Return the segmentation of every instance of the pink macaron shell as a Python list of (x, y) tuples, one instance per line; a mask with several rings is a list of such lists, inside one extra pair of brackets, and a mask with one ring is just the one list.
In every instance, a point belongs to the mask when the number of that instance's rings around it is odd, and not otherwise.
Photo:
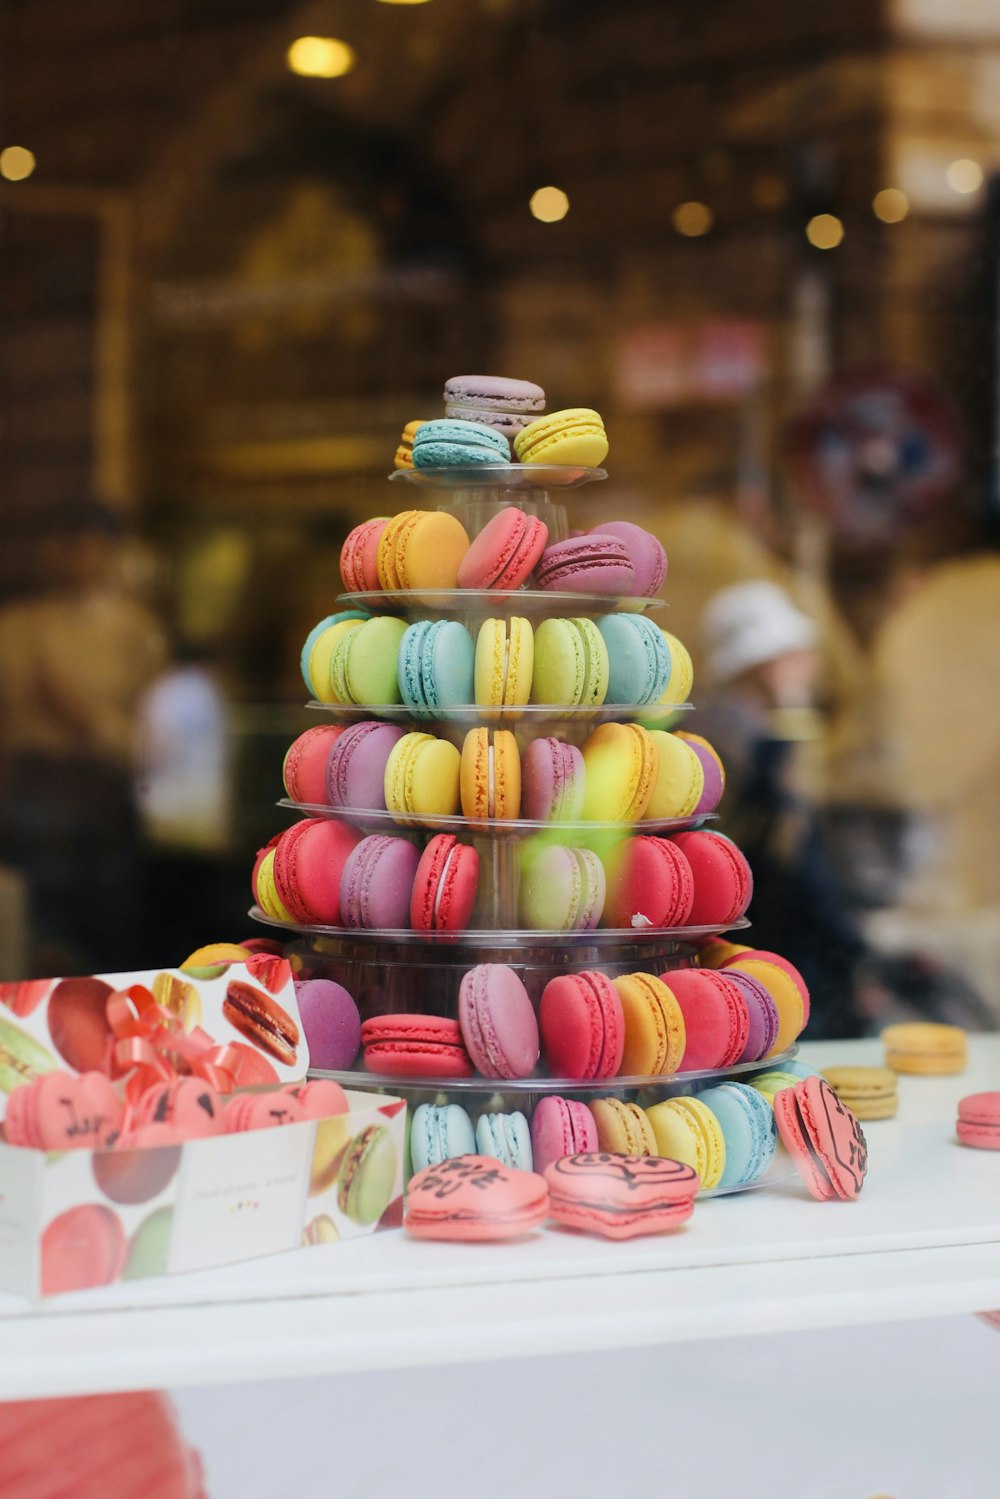
[(581, 1152), (596, 1152), (599, 1147), (596, 1123), (585, 1103), (548, 1094), (535, 1105), (531, 1120), (532, 1159), (535, 1171), (542, 1174), (553, 1161)]
[(404, 1224), (409, 1233), (417, 1237), (456, 1242), (487, 1241), (517, 1237), (539, 1227), (548, 1215), (548, 1188), (539, 1174), (507, 1167), (492, 1159), (477, 1155), (453, 1157), (415, 1173), (407, 1185)]
[(457, 1022), (443, 1017), (406, 1013), (369, 1017), (362, 1026), (365, 1067), (372, 1072), (383, 1072), (390, 1075), (447, 1078), (462, 1078), (472, 1076), (474, 1069)]
[(632, 522), (622, 521), (612, 521), (594, 526), (589, 534), (610, 535), (622, 540), (628, 549), (635, 573), (635, 592), (642, 596), (652, 596), (658, 593), (663, 584), (667, 573), (668, 561), (666, 552), (659, 540), (650, 532)]
[(208, 1084), (197, 1077), (182, 1077), (168, 1083), (155, 1085), (142, 1094), (134, 1110), (134, 1124), (167, 1123), (185, 1140), (211, 1137), (225, 1132), (223, 1098)]
[(413, 883), (420, 857), (418, 849), (405, 838), (379, 834), (364, 837), (351, 851), (345, 862), (341, 879), (340, 906), (342, 922), (347, 927), (367, 930), (407, 928)]
[(307, 730), (293, 741), (286, 754), (283, 767), (284, 786), (290, 799), (303, 805), (323, 805), (328, 802), (327, 767), (332, 749), (345, 731), (342, 727), (331, 725), (319, 725)]
[(579, 817), (583, 798), (584, 759), (579, 748), (552, 737), (534, 739), (524, 752), (521, 770), (522, 797), (521, 812), (525, 819), (536, 821), (555, 821)]
[(747, 1039), (743, 1052), (736, 1060), (740, 1062), (751, 1062), (766, 1057), (773, 1049), (779, 1026), (779, 1014), (774, 1000), (765, 986), (752, 976), (733, 969), (725, 969), (725, 977), (737, 987), (742, 996), (747, 1009), (749, 1024)]
[(683, 852), (672, 840), (644, 835), (623, 840), (607, 857), (608, 886), (604, 915), (604, 926), (625, 928), (650, 925), (659, 928), (680, 927), (689, 921), (694, 892), (694, 880), (689, 863)]
[(410, 925), (415, 930), (435, 930), (450, 931), (463, 930), (467, 927), (475, 904), (479, 879), (479, 856), (476, 848), (460, 843), (452, 834), (440, 834), (430, 839), (419, 861), (413, 883), (410, 908)]
[(693, 902), (685, 924), (693, 926), (723, 926), (741, 917), (749, 905), (753, 888), (752, 877), (747, 859), (733, 842), (720, 833), (700, 830), (675, 835), (670, 841), (686, 856), (691, 867), (694, 884)]
[(324, 799), (334, 806), (369, 811), (385, 810), (384, 778), (386, 765), (393, 748), (406, 732), (405, 727), (368, 720), (348, 726), (329, 754)]
[(107, 1075), (96, 1070), (77, 1075), (56, 1070), (42, 1075), (14, 1090), (9, 1097), (4, 1125), (5, 1139), (12, 1145), (48, 1151), (62, 1151), (77, 1148), (96, 1149), (105, 1148), (120, 1131), (123, 1117), (123, 1104)]
[(466, 1047), (477, 1069), (487, 1078), (528, 1078), (537, 1063), (539, 1055), (539, 1031), (534, 1009), (526, 989), (515, 971), (505, 964), (482, 964), (470, 969), (462, 978), (459, 993), (459, 1022)]
[(316, 818), (297, 823), (282, 835), (275, 850), (274, 877), (279, 898), (294, 920), (307, 924), (339, 925), (341, 921), (340, 890), (343, 868), (350, 853), (360, 840), (360, 834), (346, 825), (332, 820)]
[(295, 1100), (304, 1120), (322, 1119), (348, 1113), (351, 1107), (343, 1086), (331, 1079), (315, 1079), (307, 1082), (288, 1084), (281, 1091), (291, 1095)]
[(691, 1166), (674, 1160), (652, 1156), (630, 1156), (601, 1152), (569, 1156), (547, 1165), (544, 1175), (550, 1191), (550, 1216), (560, 1225), (618, 1240), (672, 1230), (692, 1216), (699, 1178)]
[(377, 591), (380, 587), (377, 571), (376, 560), (379, 541), (388, 523), (388, 517), (375, 517), (352, 529), (344, 543), (341, 554), (341, 574), (345, 589), (349, 592)]
[(602, 974), (594, 972), (560, 975), (549, 981), (542, 993), (539, 1016), (542, 1041), (550, 1075), (575, 1079), (604, 1078), (614, 1076), (620, 1068), (625, 1045), (625, 1023), (620, 997), (611, 982)]
[(635, 591), (635, 573), (628, 549), (618, 538), (611, 536), (597, 537), (586, 535), (555, 543), (545, 549), (536, 569), (536, 586), (545, 591), (562, 591), (605, 596), (633, 596)]
[(515, 506), (508, 506), (495, 514), (472, 543), (458, 567), (457, 580), (459, 588), (508, 591), (516, 589), (527, 580), (542, 554), (548, 537), (548, 529), (544, 522)]
[(1000, 1150), (1000, 1091), (985, 1091), (963, 1097), (958, 1103), (956, 1134), (962, 1144), (981, 1149)]
[(746, 1005), (735, 985), (715, 983), (716, 975), (712, 970), (673, 969), (660, 975), (675, 997), (683, 1015), (685, 1027), (685, 1049), (681, 1063), (681, 1072), (708, 1071), (732, 1065), (743, 1052), (748, 1038), (749, 1018)]
[(258, 1093), (239, 1094), (230, 1098), (226, 1104), (224, 1118), (227, 1132), (231, 1133), (278, 1127), (302, 1122), (308, 1117), (303, 1111), (297, 1098), (288, 1090), (281, 1089)]
[(823, 1077), (811, 1076), (775, 1095), (774, 1115), (779, 1135), (806, 1181), (811, 1193), (819, 1199), (838, 1198), (849, 1201), (859, 1195), (867, 1170), (867, 1143), (858, 1120)]

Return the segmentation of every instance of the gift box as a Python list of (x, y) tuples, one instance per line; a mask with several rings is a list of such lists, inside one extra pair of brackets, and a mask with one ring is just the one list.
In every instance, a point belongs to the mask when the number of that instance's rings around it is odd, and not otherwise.
[[(346, 1110), (328, 1117), (142, 1148), (76, 1149), (50, 1152), (0, 1143), (0, 1289), (33, 1298), (154, 1275), (200, 1269), (361, 1235), (401, 1220), (406, 1108), (402, 1099), (349, 1091)], [(289, 968), (283, 959), (260, 959), (204, 977), (168, 970), (0, 985), (0, 1120), (13, 1090), (48, 1072), (102, 1071), (112, 1077), (128, 1109), (149, 1087), (179, 1076), (194, 1075), (221, 1092), (262, 1091), (303, 1080), (309, 1062)]]

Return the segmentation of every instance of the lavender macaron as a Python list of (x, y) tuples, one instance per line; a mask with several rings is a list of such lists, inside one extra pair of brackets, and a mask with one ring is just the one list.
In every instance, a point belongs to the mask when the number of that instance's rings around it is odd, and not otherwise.
[(340, 891), (340, 906), (344, 926), (363, 929), (399, 929), (408, 927), (411, 893), (420, 855), (417, 847), (405, 838), (376, 834), (362, 839), (351, 852), (343, 868)]
[(360, 1051), (360, 1019), (357, 1005), (348, 991), (340, 984), (328, 979), (316, 978), (296, 984), (296, 996), (300, 1018), (309, 1049), (310, 1068), (327, 1071), (344, 1071), (352, 1066)]
[(779, 1018), (776, 1004), (766, 987), (751, 975), (728, 968), (724, 970), (725, 977), (735, 983), (744, 1001), (749, 1016), (749, 1028), (746, 1046), (737, 1061), (742, 1062), (756, 1061), (766, 1057), (773, 1047), (778, 1034)]
[(600, 524), (592, 528), (590, 535), (609, 535), (620, 539), (628, 550), (635, 573), (635, 593), (641, 596), (652, 596), (659, 592), (667, 573), (667, 554), (659, 540), (650, 532), (632, 522), (614, 521)]
[(479, 422), (492, 427), (511, 439), (544, 410), (545, 394), (542, 388), (530, 382), (495, 376), (468, 375), (453, 377), (446, 382), (444, 392), (446, 414), (449, 418)]
[(332, 806), (371, 811), (385, 810), (384, 778), (385, 768), (392, 749), (406, 731), (403, 727), (372, 721), (364, 721), (347, 727), (332, 746), (327, 764), (327, 798)]
[(557, 542), (545, 549), (536, 568), (536, 581), (540, 589), (609, 596), (630, 596), (635, 594), (635, 571), (627, 545), (616, 536), (596, 536), (592, 534)]

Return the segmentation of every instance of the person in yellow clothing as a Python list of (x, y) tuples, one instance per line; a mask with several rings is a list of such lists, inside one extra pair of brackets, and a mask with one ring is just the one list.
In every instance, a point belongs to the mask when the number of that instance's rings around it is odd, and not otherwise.
[(39, 540), (44, 591), (0, 609), (0, 862), (18, 867), (28, 879), (35, 969), (39, 972), (92, 970), (128, 966), (140, 928), (140, 861), (134, 797), (135, 715), (139, 694), (165, 661), (164, 634), (154, 614), (124, 588), (115, 575), (123, 529), (116, 516), (94, 502), (85, 502), (45, 518), (46, 532)]

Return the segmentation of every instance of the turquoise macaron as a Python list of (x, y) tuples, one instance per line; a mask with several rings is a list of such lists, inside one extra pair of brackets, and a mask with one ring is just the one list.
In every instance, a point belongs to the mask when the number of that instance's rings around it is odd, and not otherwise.
[(715, 1116), (722, 1130), (726, 1148), (725, 1168), (717, 1185), (721, 1188), (746, 1186), (759, 1179), (771, 1164), (776, 1151), (777, 1135), (772, 1107), (766, 1098), (754, 1088), (737, 1082), (726, 1082), (700, 1092), (697, 1097)]
[(440, 419), (424, 422), (418, 429), (414, 438), (412, 458), (414, 467), (420, 468), (485, 464), (509, 463), (511, 458), (509, 440), (500, 432), (484, 424), (457, 419)]
[(449, 1158), (476, 1153), (476, 1141), (472, 1123), (465, 1109), (455, 1104), (441, 1105), (423, 1104), (418, 1106), (413, 1115), (410, 1138), (410, 1150), (413, 1173)]
[(658, 701), (666, 691), (671, 677), (671, 655), (662, 631), (642, 614), (610, 614), (597, 618), (597, 625), (607, 647), (609, 662), (609, 680), (606, 702), (626, 704), (644, 704)]
[(439, 710), (472, 704), (474, 697), (475, 646), (471, 635), (464, 625), (456, 621), (425, 621), (410, 624), (400, 642), (397, 665), (399, 687), (403, 702), (415, 710), (414, 716), (421, 718), (442, 716)]
[(505, 1166), (527, 1171), (533, 1170), (533, 1159), (530, 1130), (526, 1116), (518, 1111), (508, 1113), (488, 1113), (481, 1115), (476, 1124), (475, 1136), (479, 1154), (497, 1159)]

